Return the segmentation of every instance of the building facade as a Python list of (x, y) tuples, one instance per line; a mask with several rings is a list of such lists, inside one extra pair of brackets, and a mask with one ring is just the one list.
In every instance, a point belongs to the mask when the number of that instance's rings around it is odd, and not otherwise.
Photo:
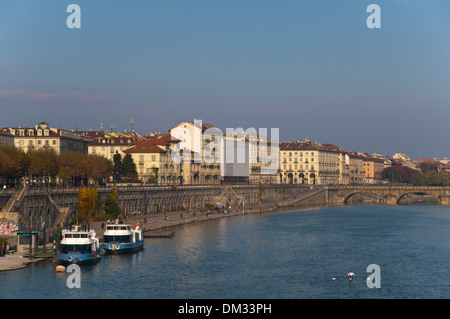
[(10, 133), (8, 129), (4, 128), (0, 128), (0, 146), (9, 146), (14, 147), (14, 136)]
[(33, 127), (28, 127), (8, 128), (9, 132), (14, 138), (14, 145), (16, 148), (27, 152), (32, 149), (47, 148), (53, 149), (58, 155), (67, 152), (77, 152), (87, 154), (89, 141), (76, 133), (58, 128), (51, 128), (46, 122), (42, 122)]
[(96, 131), (84, 131), (80, 132), (76, 132), (85, 138), (90, 141), (88, 145), (88, 154), (100, 155), (112, 161), (115, 153), (117, 152), (123, 156), (124, 156), (123, 151), (133, 146), (133, 143), (140, 140), (142, 140), (145, 138), (133, 132), (118, 132)]
[(339, 152), (336, 151), (319, 143), (313, 143), (306, 139), (305, 142), (280, 142), (280, 163), (279, 182), (282, 183), (308, 184), (312, 185), (339, 184)]
[(382, 159), (374, 157), (368, 156), (363, 159), (364, 171), (364, 182), (367, 183), (373, 183), (380, 182), (382, 179), (382, 173), (385, 167), (385, 161)]

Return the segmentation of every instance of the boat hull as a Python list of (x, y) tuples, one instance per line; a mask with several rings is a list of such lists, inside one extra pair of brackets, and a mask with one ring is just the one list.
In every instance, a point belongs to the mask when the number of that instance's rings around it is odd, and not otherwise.
[(127, 253), (137, 251), (143, 249), (144, 243), (144, 241), (139, 241), (135, 243), (103, 243), (101, 247), (105, 250), (106, 253), (112, 254)]
[(100, 250), (98, 251), (86, 254), (78, 254), (74, 253), (70, 254), (59, 253), (58, 258), (59, 262), (66, 264), (82, 264), (95, 263), (99, 261), (100, 259)]

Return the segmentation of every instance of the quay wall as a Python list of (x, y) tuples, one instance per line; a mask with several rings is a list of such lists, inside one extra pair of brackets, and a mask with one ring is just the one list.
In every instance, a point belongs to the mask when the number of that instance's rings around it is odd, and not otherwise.
[[(151, 214), (166, 211), (201, 208), (207, 205), (222, 205), (236, 207), (240, 205), (249, 206), (259, 204), (264, 206), (299, 198), (312, 191), (308, 186), (283, 184), (266, 184), (264, 185), (235, 185), (231, 186), (209, 185), (169, 186), (116, 186), (119, 204), (123, 212), (129, 214), (136, 212), (143, 214)], [(80, 188), (44, 187), (30, 187), (20, 190), (10, 190), (0, 191), (0, 211), (5, 215), (15, 214), (15, 221), (21, 229), (30, 227), (34, 229), (49, 228), (59, 225), (64, 226), (70, 221), (72, 215), (76, 213), (78, 205), (78, 195)], [(111, 191), (112, 187), (97, 187), (98, 196), (104, 205), (107, 196)]]
[[(286, 184), (265, 184), (263, 185), (234, 185), (230, 186), (210, 185), (162, 186), (117, 186), (118, 202), (123, 212), (129, 215), (134, 212), (139, 212), (144, 215), (168, 211), (202, 208), (209, 204), (215, 206), (220, 205), (236, 207), (240, 206), (249, 207), (257, 207), (262, 210), (266, 210), (325, 205), (339, 205), (348, 204), (350, 198), (356, 194), (362, 194), (367, 195), (378, 204), (397, 205), (407, 194), (428, 194), (434, 196), (440, 205), (450, 205), (450, 192), (447, 187), (390, 186), (358, 185), (322, 186), (312, 187), (304, 185)], [(7, 221), (4, 216), (15, 216), (8, 221), (12, 221), (22, 229), (30, 227), (34, 229), (51, 228), (57, 225), (65, 226), (77, 210), (79, 188), (53, 188), (37, 187), (18, 190), (0, 190), (0, 221)], [(103, 204), (113, 187), (97, 187), (97, 193)]]

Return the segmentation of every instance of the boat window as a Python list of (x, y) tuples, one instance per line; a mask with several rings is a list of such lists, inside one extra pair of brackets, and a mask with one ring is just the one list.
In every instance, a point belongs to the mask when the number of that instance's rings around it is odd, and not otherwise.
[(91, 251), (91, 245), (63, 245), (65, 244), (61, 245), (61, 252), (65, 254), (76, 253), (84, 254), (92, 252)]
[(119, 235), (107, 235), (103, 237), (103, 241), (106, 243), (121, 243), (130, 242), (131, 238), (131, 236), (129, 235), (117, 236)]

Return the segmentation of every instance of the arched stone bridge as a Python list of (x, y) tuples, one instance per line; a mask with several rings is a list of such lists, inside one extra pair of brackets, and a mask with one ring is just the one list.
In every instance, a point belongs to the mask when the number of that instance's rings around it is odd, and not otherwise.
[(399, 202), (404, 196), (412, 194), (423, 194), (430, 195), (437, 199), (441, 205), (450, 205), (450, 187), (432, 186), (409, 186), (371, 185), (359, 185), (355, 186), (347, 185), (342, 185), (335, 188), (332, 187), (328, 188), (328, 191), (336, 194), (334, 200), (338, 203), (348, 204), (350, 198), (357, 194), (363, 194), (376, 199), (378, 203), (392, 205), (398, 204)]

